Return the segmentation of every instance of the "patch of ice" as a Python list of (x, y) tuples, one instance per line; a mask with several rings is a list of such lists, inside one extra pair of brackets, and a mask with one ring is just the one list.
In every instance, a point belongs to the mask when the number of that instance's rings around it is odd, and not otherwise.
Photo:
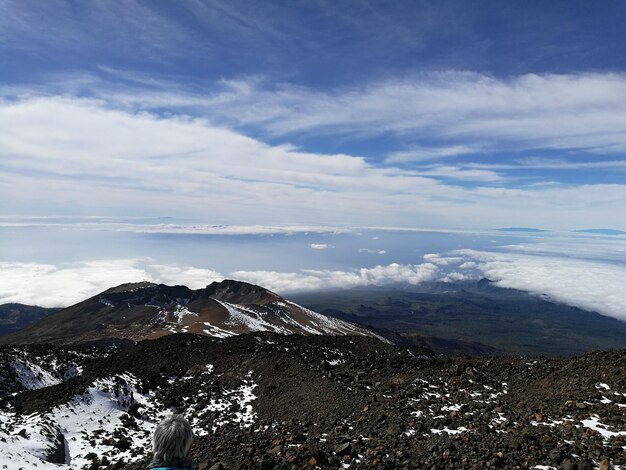
[(598, 416), (594, 415), (588, 419), (581, 421), (583, 426), (592, 429), (596, 431), (602, 435), (604, 439), (620, 436), (626, 436), (626, 431), (609, 431), (608, 426), (600, 422)]

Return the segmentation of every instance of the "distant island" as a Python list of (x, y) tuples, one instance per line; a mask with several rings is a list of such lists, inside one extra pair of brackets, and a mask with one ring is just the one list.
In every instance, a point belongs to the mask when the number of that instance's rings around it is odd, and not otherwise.
[(496, 229), (497, 231), (508, 232), (516, 232), (533, 233), (537, 233), (546, 232), (546, 230), (539, 229), (535, 228), (523, 227), (508, 227), (506, 228), (500, 228)]
[(606, 235), (626, 235), (626, 231), (619, 230), (613, 229), (583, 229), (579, 230), (575, 230), (572, 232), (581, 233), (599, 234)]

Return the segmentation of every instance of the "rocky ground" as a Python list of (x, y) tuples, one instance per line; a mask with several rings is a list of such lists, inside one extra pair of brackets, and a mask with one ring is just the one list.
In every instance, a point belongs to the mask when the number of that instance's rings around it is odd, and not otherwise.
[[(591, 353), (576, 358), (440, 356), (415, 347), (395, 347), (371, 338), (280, 335), (261, 333), (222, 339), (204, 338), (183, 334), (123, 347), (102, 360), (87, 360), (78, 375), (48, 386), (6, 394), (0, 419), (0, 459), (23, 460), (22, 468), (144, 469), (150, 458), (149, 439), (156, 423), (170, 411), (181, 412), (190, 419), (197, 434), (191, 455), (200, 470), (223, 468), (451, 468), (626, 468), (626, 350)], [(41, 442), (39, 451), (32, 450), (32, 442)]]

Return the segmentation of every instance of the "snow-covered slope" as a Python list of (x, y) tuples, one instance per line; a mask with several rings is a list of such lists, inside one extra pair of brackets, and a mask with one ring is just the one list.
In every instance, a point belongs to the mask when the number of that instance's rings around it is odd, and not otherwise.
[[(95, 380), (84, 393), (76, 395), (67, 402), (57, 406), (46, 412), (24, 415), (11, 411), (0, 412), (0, 468), (21, 468), (25, 470), (90, 468), (96, 461), (102, 466), (122, 461), (126, 463), (143, 459), (150, 450), (151, 435), (157, 423), (175, 409), (164, 404), (159, 390), (145, 390), (138, 378), (128, 373)], [(203, 436), (227, 424), (250, 426), (256, 421), (251, 403), (257, 398), (254, 394), (255, 384), (251, 376), (234, 388), (220, 390), (209, 398), (206, 389), (210, 387), (212, 366), (208, 364), (204, 369), (193, 376), (170, 378), (168, 387), (180, 386), (193, 378), (196, 386), (200, 386), (196, 395), (190, 398), (186, 414), (196, 430), (196, 436)], [(213, 419), (208, 427), (203, 426), (204, 419), (210, 415)], [(197, 403), (205, 401), (200, 411), (196, 411)], [(230, 412), (236, 406), (238, 411)]]
[(43, 388), (58, 384), (78, 376), (82, 373), (85, 363), (106, 357), (118, 349), (120, 345), (110, 344), (98, 346), (86, 346), (74, 348), (63, 348), (51, 345), (29, 345), (6, 347), (0, 348), (0, 396), (23, 391)]

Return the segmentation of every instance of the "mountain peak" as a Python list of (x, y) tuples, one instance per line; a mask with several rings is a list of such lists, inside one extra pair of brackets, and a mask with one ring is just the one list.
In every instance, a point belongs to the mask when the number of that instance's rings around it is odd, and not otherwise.
[(109, 289), (93, 297), (48, 316), (24, 329), (0, 338), (0, 344), (17, 343), (40, 343), (45, 342), (68, 344), (112, 338), (126, 338), (134, 340), (151, 339), (174, 333), (189, 333), (222, 338), (245, 333), (265, 331), (286, 334), (341, 335), (378, 336), (369, 330), (347, 322), (330, 318), (295, 304), (260, 286), (236, 280), (225, 280), (210, 284), (205, 289), (193, 290), (185, 286), (171, 286), (146, 282), (123, 284)]
[(251, 304), (260, 305), (283, 300), (279, 295), (260, 286), (241, 281), (228, 279), (218, 282), (213, 282), (204, 289), (203, 296), (211, 297), (217, 300), (242, 305), (249, 305)]
[(125, 283), (108, 289), (101, 294), (113, 294), (133, 292), (140, 289), (157, 286), (157, 284), (146, 281), (130, 283)]

